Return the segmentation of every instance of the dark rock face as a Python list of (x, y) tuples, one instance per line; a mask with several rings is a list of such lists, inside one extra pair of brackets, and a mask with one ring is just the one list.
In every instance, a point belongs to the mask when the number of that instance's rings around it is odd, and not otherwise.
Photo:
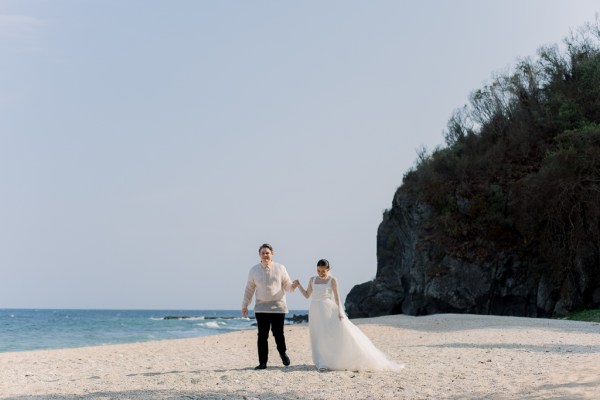
[[(401, 189), (396, 192), (392, 209), (385, 212), (377, 234), (377, 272), (375, 280), (354, 286), (346, 298), (345, 307), (350, 318), (370, 317), (393, 314), (424, 315), (438, 313), (466, 313), (539, 317), (546, 317), (563, 314), (580, 307), (600, 306), (600, 286), (598, 277), (585, 272), (591, 269), (580, 267), (558, 284), (540, 268), (534, 269), (529, 267), (537, 264), (535, 259), (526, 260), (514, 250), (497, 253), (491, 260), (473, 261), (458, 259), (448, 255), (443, 245), (434, 240), (429, 222), (433, 210), (427, 205), (411, 199)], [(578, 265), (597, 260), (597, 252), (591, 251), (578, 258)]]

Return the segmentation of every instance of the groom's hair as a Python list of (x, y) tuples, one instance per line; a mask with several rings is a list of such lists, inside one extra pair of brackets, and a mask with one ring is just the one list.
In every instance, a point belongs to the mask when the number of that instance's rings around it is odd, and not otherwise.
[(263, 248), (267, 248), (272, 252), (274, 252), (273, 248), (270, 244), (266, 243), (265, 243), (261, 245), (259, 249), (259, 254)]

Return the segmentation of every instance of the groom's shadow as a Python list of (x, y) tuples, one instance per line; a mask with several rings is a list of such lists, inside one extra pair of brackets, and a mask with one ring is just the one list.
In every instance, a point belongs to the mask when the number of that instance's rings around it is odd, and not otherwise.
[[(297, 364), (299, 365), (281, 366), (280, 365), (268, 366), (265, 370), (255, 371), (259, 373), (262, 372), (268, 372), (269, 370), (273, 370), (287, 372), (303, 372), (316, 370), (315, 365), (303, 364)], [(250, 366), (249, 367), (233, 369), (223, 369), (218, 370), (216, 369), (212, 371), (221, 373), (228, 372), (233, 370), (244, 371), (254, 370), (254, 367)]]

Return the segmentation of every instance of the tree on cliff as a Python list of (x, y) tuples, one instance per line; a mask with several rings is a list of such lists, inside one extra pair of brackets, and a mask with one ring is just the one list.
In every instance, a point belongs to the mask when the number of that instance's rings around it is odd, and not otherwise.
[[(404, 185), (439, 210), (437, 221), (444, 228), (439, 233), (456, 244), (464, 240), (480, 236), (518, 246), (526, 245), (537, 246), (548, 263), (557, 273), (572, 264), (574, 254), (591, 245), (598, 252), (600, 243), (600, 28), (596, 24), (587, 26), (566, 40), (566, 53), (562, 55), (557, 46), (541, 48), (537, 62), (525, 60), (518, 64), (513, 74), (496, 78), (491, 84), (472, 93), (469, 105), (455, 112), (445, 133), (446, 146), (421, 159), (417, 167), (404, 176)], [(466, 212), (460, 212), (456, 201), (461, 198), (469, 202)]]
[[(499, 254), (514, 254), (528, 279), (549, 279), (552, 287), (553, 306), (546, 309), (539, 304), (525, 314), (542, 316), (559, 312), (554, 306), (565, 291), (571, 300), (562, 307), (568, 309), (600, 305), (600, 25), (597, 21), (577, 31), (564, 41), (564, 47), (552, 46), (540, 48), (537, 60), (521, 60), (512, 72), (495, 78), (491, 83), (473, 92), (468, 105), (454, 112), (444, 134), (446, 144), (430, 153), (420, 152), (415, 167), (406, 173), (392, 208), (384, 218), (392, 218), (399, 213), (397, 198), (401, 195), (428, 206), (432, 211), (426, 222), (427, 240), (433, 240), (443, 248), (429, 263), (441, 262), (443, 256), (473, 264), (494, 263)], [(444, 310), (438, 298), (416, 310), (403, 304), (408, 293), (418, 290), (408, 275), (398, 272), (398, 302), (393, 309), (417, 314)], [(488, 306), (457, 311), (492, 313), (495, 282), (491, 282)], [(409, 268), (400, 266), (403, 260), (395, 259), (396, 269)], [(379, 261), (378, 274), (387, 267)], [(503, 295), (511, 295), (508, 287)], [(375, 289), (370, 287), (371, 297)]]

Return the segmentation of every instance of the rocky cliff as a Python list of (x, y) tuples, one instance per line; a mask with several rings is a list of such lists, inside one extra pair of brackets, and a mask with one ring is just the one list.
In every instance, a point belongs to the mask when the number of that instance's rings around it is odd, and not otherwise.
[(540, 49), (538, 61), (523, 60), (510, 75), (497, 77), (492, 83), (472, 93), (469, 105), (457, 110), (448, 123), (445, 147), (438, 147), (431, 153), (421, 152), (415, 167), (406, 173), (389, 210), (385, 212), (377, 233), (377, 271), (375, 280), (354, 287), (347, 296), (346, 307), (349, 317), (366, 317), (400, 313), (415, 315), (451, 312), (539, 317), (558, 316), (578, 309), (600, 307), (600, 24), (599, 20), (566, 40), (566, 55), (555, 46)]
[(385, 212), (377, 233), (377, 272), (375, 280), (355, 286), (348, 294), (345, 305), (348, 314), (351, 318), (370, 317), (393, 314), (425, 315), (436, 313), (467, 313), (540, 317), (559, 315), (584, 306), (600, 306), (600, 285), (597, 276), (591, 276), (583, 266), (589, 261), (589, 255), (582, 254), (576, 265), (581, 266), (571, 274), (567, 274), (561, 282), (555, 283), (549, 271), (541, 274), (538, 268), (532, 268), (530, 264), (540, 263), (539, 259), (524, 256), (515, 251), (499, 252), (489, 260), (478, 260), (476, 255), (458, 258), (448, 254), (444, 245), (434, 239), (435, 227), (430, 224), (434, 211), (429, 205), (419, 202), (400, 189), (395, 196), (392, 209)]

